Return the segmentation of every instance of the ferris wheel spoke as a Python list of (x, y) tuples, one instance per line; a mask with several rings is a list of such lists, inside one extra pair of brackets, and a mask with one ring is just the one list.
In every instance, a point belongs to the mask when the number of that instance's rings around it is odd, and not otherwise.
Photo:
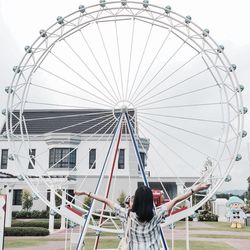
[(117, 25), (117, 21), (114, 22), (115, 26), (116, 41), (117, 47), (118, 58), (119, 64), (120, 77), (121, 85), (121, 95), (123, 100), (125, 99), (124, 92), (124, 88), (122, 69), (121, 60), (120, 47), (118, 34)]
[(131, 63), (132, 59), (133, 48), (134, 38), (135, 21), (135, 20), (136, 19), (132, 18), (132, 29), (131, 33), (133, 34), (131, 34), (130, 47), (129, 58), (129, 62), (127, 76), (126, 88), (125, 93), (125, 99), (128, 99), (128, 86), (130, 78)]
[[(103, 140), (107, 142), (111, 140), (111, 136), (112, 137), (115, 130), (115, 125), (117, 121), (114, 121), (107, 129), (103, 135), (98, 139), (94, 145), (95, 147), (98, 143), (99, 142)], [(78, 189), (81, 190), (85, 183), (87, 179), (91, 174), (91, 173), (87, 174), (83, 177), (83, 179), (79, 185)], [(101, 151), (107, 150), (106, 149), (106, 145), (103, 145), (101, 149)], [(82, 160), (88, 155), (89, 151), (87, 153), (82, 156)], [(110, 129), (112, 129), (111, 133), (109, 133), (107, 137), (105, 137), (105, 133), (106, 135)], [(94, 166), (94, 162), (91, 167), (92, 170)]]
[(196, 152), (206, 157), (208, 157), (214, 160), (215, 160), (216, 157), (213, 157), (207, 153), (206, 153), (202, 151), (198, 148), (195, 147), (189, 143), (186, 142), (180, 139), (175, 136), (173, 136), (173, 135), (166, 132), (166, 131), (159, 128), (155, 126), (154, 125), (147, 122), (142, 118), (139, 118), (140, 121), (146, 124), (150, 127), (154, 127), (153, 128), (158, 130), (162, 133), (166, 135), (170, 138), (171, 138), (180, 143), (191, 149)]
[(145, 130), (146, 131), (159, 142), (167, 149), (178, 158), (186, 165), (190, 167), (196, 174), (200, 175), (200, 172), (191, 164), (182, 157), (179, 153), (174, 150), (164, 141), (159, 137), (155, 135), (148, 129), (144, 126), (142, 124), (142, 126)]
[(184, 83), (185, 83), (190, 80), (207, 72), (207, 69), (205, 69), (201, 71), (184, 79), (184, 80), (178, 82), (172, 85), (165, 89), (161, 90), (160, 90), (155, 94), (143, 99), (139, 102), (139, 99), (138, 102), (135, 102), (135, 105), (140, 105), (140, 104), (150, 100), (151, 99), (152, 99), (170, 90), (175, 88), (175, 87), (179, 86)]
[(75, 74), (90, 86), (102, 95), (103, 95), (102, 91), (96, 87), (86, 79), (79, 73), (70, 66), (65, 62), (57, 56), (51, 51), (50, 52), (51, 56), (52, 55), (59, 61), (64, 65), (71, 71)]
[(163, 115), (154, 113), (140, 112), (140, 114), (145, 115), (153, 116), (158, 117), (163, 117), (176, 119), (180, 119), (194, 121), (206, 122), (210, 123), (214, 123), (227, 124), (227, 122), (226, 121), (218, 120), (205, 119), (190, 117), (175, 116), (169, 115)]
[[(154, 75), (145, 85), (145, 86), (141, 92), (138, 94), (141, 95), (154, 81), (154, 80), (162, 71), (176, 56), (181, 50), (186, 43), (187, 40), (186, 40), (181, 43), (181, 44), (168, 59), (160, 68)], [(197, 55), (196, 55), (193, 57), (172, 73), (165, 78), (164, 81), (159, 82), (161, 83), (156, 84), (142, 96), (139, 100), (150, 92), (154, 89), (158, 87), (159, 85), (170, 77), (177, 72), (189, 62), (189, 61), (194, 59)], [(139, 96), (136, 96), (135, 100), (133, 101), (137, 101)]]
[(55, 107), (63, 107), (68, 109), (69, 108), (84, 109), (90, 109), (93, 107), (82, 106), (70, 105), (66, 105), (53, 103), (45, 102), (47, 103), (39, 102), (27, 101), (29, 100), (26, 101), (27, 104), (38, 105), (40, 107), (44, 106)]
[[(64, 41), (70, 49), (76, 56), (81, 62), (88, 70), (92, 75), (107, 92), (108, 96), (107, 95), (102, 92), (98, 91), (104, 96), (112, 103), (115, 103), (115, 97), (113, 97), (111, 92), (109, 91), (98, 77), (94, 72), (94, 71), (90, 69), (90, 68), (79, 55), (68, 42), (64, 39)], [(109, 99), (111, 98), (109, 96), (110, 96), (114, 99)], [(96, 86), (95, 89), (97, 89)]]
[(151, 35), (153, 28), (154, 27), (153, 24), (152, 24), (148, 33), (145, 45), (144, 46), (143, 52), (142, 52), (138, 66), (136, 71), (132, 85), (129, 92), (128, 99), (129, 101), (133, 90), (133, 88), (137, 79), (138, 74), (143, 60), (145, 54), (147, 49), (148, 45)]
[(97, 102), (93, 100), (88, 99), (80, 97), (80, 96), (69, 94), (69, 93), (57, 90), (47, 87), (45, 87), (39, 84), (31, 83), (30, 84), (30, 85), (35, 87), (39, 88), (52, 92), (65, 96), (70, 97), (84, 101), (85, 101), (96, 104), (108, 107), (110, 108), (111, 107), (104, 102), (104, 103)]
[(119, 99), (116, 92), (115, 92), (113, 87), (108, 79), (108, 78), (101, 66), (99, 61), (93, 50), (89, 44), (89, 43), (85, 37), (82, 32), (82, 30), (80, 30), (80, 34), (82, 38), (87, 46), (90, 52), (98, 66), (98, 67), (101, 71), (105, 79), (112, 91), (114, 95), (116, 101), (117, 103)]
[(175, 95), (165, 98), (155, 101), (147, 103), (142, 105), (138, 105), (139, 109), (141, 107), (149, 106), (149, 105), (151, 106), (152, 104), (161, 103), (161, 102), (175, 98), (176, 98), (188, 95), (199, 92), (210, 89), (216, 87), (218, 87), (217, 84), (212, 84), (214, 85), (211, 85), (201, 88), (186, 92), (185, 92), (181, 94)]
[[(107, 127), (104, 133), (99, 136), (101, 137), (98, 138), (93, 146), (95, 146), (99, 143), (98, 142), (102, 141), (108, 131), (112, 130), (109, 136), (106, 140), (108, 140), (113, 133), (114, 129), (114, 124), (115, 126), (116, 121), (112, 120), (108, 121), (108, 119), (107, 119), (102, 122), (105, 123), (105, 124), (94, 133), (88, 136), (84, 141), (86, 142), (90, 140), (99, 133), (99, 132)], [(101, 124), (96, 124), (84, 130), (79, 133), (75, 134), (76, 137), (83, 134), (92, 129), (96, 127)], [(49, 173), (48, 171), (50, 171), (53, 167), (52, 165), (49, 170), (42, 168), (43, 172), (43, 175)], [(48, 149), (38, 155), (37, 155), (36, 159), (44, 154), (47, 154), (48, 150)], [(75, 170), (78, 166), (77, 165), (73, 168), (72, 168), (68, 175), (68, 177), (71, 173), (72, 172), (74, 173)], [(87, 155), (87, 153), (86, 153), (82, 155), (80, 160), (78, 161), (81, 162)], [(79, 149), (78, 148), (79, 146), (76, 146), (73, 150)], [(60, 159), (57, 163), (53, 164), (55, 165), (59, 163), (62, 159)], [(64, 180), (66, 181), (62, 183), (68, 183), (68, 180)], [(93, 168), (94, 164), (92, 164), (91, 168)], [(68, 156), (70, 153), (67, 155)]]
[(51, 75), (74, 87), (82, 91), (83, 92), (88, 94), (96, 98), (101, 100), (105, 103), (106, 102), (110, 104), (112, 106), (114, 104), (113, 101), (108, 98), (109, 101), (107, 101), (107, 100), (100, 97), (89, 91), (88, 91), (85, 89), (81, 87), (77, 84), (74, 84), (74, 83), (63, 78), (58, 75), (53, 73), (46, 69), (42, 67), (40, 67), (40, 69), (49, 74), (50, 75)]
[[(98, 140), (96, 142), (94, 146), (98, 144), (98, 142), (100, 142), (106, 134), (111, 128), (114, 129), (114, 124), (117, 122), (112, 119), (113, 120), (108, 121), (106, 120), (103, 122), (101, 122), (105, 124), (100, 128), (94, 133), (93, 133), (84, 140), (87, 141), (88, 141), (95, 136), (102, 130), (106, 128), (106, 130), (104, 134), (102, 134)], [(63, 157), (61, 158), (51, 166), (50, 167), (49, 169), (44, 172), (44, 174), (48, 173), (50, 173), (46, 171), (51, 171), (51, 169), (56, 169), (57, 164), (61, 162), (64, 159), (68, 157), (69, 157), (70, 154), (79, 148), (79, 145), (74, 148), (68, 153)], [(84, 133), (85, 133), (91, 129), (92, 129), (101, 124), (99, 123), (84, 130), (77, 134), (77, 135), (81, 135)], [(77, 167), (77, 165), (71, 169), (69, 175), (68, 175), (69, 177), (70, 173), (75, 171)], [(94, 166), (94, 162), (91, 167), (92, 169)], [(107, 127), (109, 128), (107, 130), (106, 126)], [(86, 155), (83, 156), (86, 157)], [(64, 181), (67, 182), (69, 181)], [(89, 150), (90, 152), (90, 149)]]
[(197, 107), (214, 106), (218, 105), (218, 106), (222, 105), (226, 105), (228, 103), (226, 102), (215, 102), (213, 103), (199, 103), (189, 104), (177, 105), (161, 106), (157, 107), (141, 108), (137, 108), (137, 110), (160, 110), (165, 109), (180, 108), (184, 108)]
[(133, 95), (132, 94), (131, 99), (133, 99), (133, 97), (136, 93), (137, 91), (140, 87), (145, 78), (155, 61), (162, 49), (169, 37), (171, 33), (171, 29), (170, 28), (165, 38), (161, 44), (161, 45), (151, 62), (148, 67), (145, 71), (145, 72), (142, 78), (136, 88)]
[[(92, 127), (90, 127), (87, 129), (83, 131), (85, 132), (92, 128), (94, 128), (94, 127), (99, 125), (106, 121), (108, 121), (110, 119), (114, 119), (112, 115), (106, 115), (101, 117), (91, 119), (87, 121), (80, 122), (70, 125), (66, 126), (50, 131), (49, 132), (49, 133), (53, 133), (65, 130), (71, 128), (73, 128), (77, 126), (90, 123), (94, 121), (97, 121), (104, 118), (108, 118), (107, 119), (103, 121), (103, 120), (98, 123), (100, 124), (96, 124)], [(79, 135), (76, 132), (75, 136)], [(33, 138), (36, 137), (36, 136), (33, 136)], [(39, 136), (39, 135), (37, 136), (38, 138)]]
[(117, 81), (115, 75), (111, 62), (109, 54), (107, 50), (107, 48), (103, 37), (102, 32), (100, 28), (98, 23), (96, 23), (98, 31), (98, 33), (100, 37), (103, 47), (105, 51), (105, 54), (107, 58), (108, 62), (113, 78), (114, 81), (116, 86), (118, 95), (120, 99), (122, 99), (121, 97), (121, 93), (120, 93)]
[[(172, 167), (170, 166), (169, 165), (162, 156), (157, 149), (153, 146), (153, 149), (154, 151), (159, 157), (162, 161), (163, 162), (167, 165), (169, 169), (172, 173), (177, 179), (180, 183), (182, 183), (185, 188), (185, 182), (181, 179), (180, 178), (176, 173)], [(155, 167), (153, 162), (149, 159), (148, 160), (148, 161), (151, 165), (152, 169), (153, 168), (157, 175), (157, 178), (163, 189), (165, 194), (166, 194), (169, 199), (170, 199), (170, 197), (167, 191), (164, 186), (162, 181), (160, 177), (161, 175), (158, 171), (156, 167)], [(146, 151), (146, 150), (139, 136), (137, 139), (139, 142), (140, 147), (142, 148), (145, 153)], [(140, 131), (141, 135), (145, 137), (145, 135), (140, 128), (139, 133)]]
[[(146, 119), (151, 121), (157, 124), (161, 124), (167, 127), (170, 127), (190, 134), (201, 137), (205, 139), (213, 141), (218, 143), (219, 141), (219, 139), (215, 139), (212, 137), (207, 136), (203, 134), (200, 134), (190, 130), (185, 129), (181, 127), (179, 127), (163, 122), (149, 118), (144, 116), (143, 119)], [(139, 114), (138, 115), (139, 117)]]
[[(154, 90), (158, 88), (158, 87), (162, 85), (162, 83), (166, 82), (166, 80), (167, 80), (178, 72), (184, 67), (193, 61), (199, 54), (200, 53), (196, 54), (171, 73), (161, 81), (155, 85), (156, 86), (149, 89), (144, 95), (139, 98), (138, 97), (133, 101), (138, 102), (143, 98), (145, 99), (146, 96), (152, 92), (152, 90)], [(158, 74), (157, 74), (150, 80), (140, 94), (150, 85)], [(162, 70), (167, 64), (174, 56), (174, 54), (161, 69)], [(182, 48), (181, 46), (180, 49)], [(183, 44), (184, 46), (184, 43)], [(160, 74), (160, 71), (159, 72)]]
[[(44, 117), (34, 118), (26, 119), (26, 122), (29, 121), (46, 120), (49, 120), (65, 118), (79, 117), (88, 116), (103, 114), (106, 115), (104, 114), (109, 114), (110, 116), (111, 112), (110, 110), (108, 111), (94, 112), (90, 112), (90, 111), (87, 113), (81, 114), (69, 115), (53, 116)], [(102, 116), (103, 119), (106, 116)]]
[[(133, 95), (131, 97), (132, 101), (134, 96), (135, 96), (135, 100), (136, 100), (137, 96), (139, 96), (139, 94), (137, 95), (136, 96), (135, 95), (138, 90), (141, 86), (144, 80), (148, 73), (155, 61), (162, 49), (169, 37), (171, 33), (171, 29), (169, 29), (167, 34), (162, 43), (161, 44), (161, 45), (151, 62), (148, 67), (145, 71), (145, 72), (139, 83), (136, 88)], [(142, 88), (142, 92), (143, 90), (145, 88)], [(136, 101), (135, 102), (136, 104)]]

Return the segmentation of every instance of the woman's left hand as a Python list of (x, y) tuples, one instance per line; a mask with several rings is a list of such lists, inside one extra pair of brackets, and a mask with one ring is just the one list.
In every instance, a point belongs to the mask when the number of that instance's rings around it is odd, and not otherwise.
[(194, 192), (197, 192), (208, 189), (211, 184), (203, 183), (201, 183), (199, 184), (193, 188)]

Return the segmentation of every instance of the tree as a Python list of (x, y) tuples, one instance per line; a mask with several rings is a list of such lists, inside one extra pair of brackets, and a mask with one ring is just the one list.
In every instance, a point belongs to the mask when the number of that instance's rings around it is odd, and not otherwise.
[(86, 208), (86, 206), (89, 207), (91, 206), (92, 200), (90, 197), (87, 196), (84, 198), (83, 205), (84, 203), (83, 207)]
[(22, 195), (22, 209), (27, 210), (25, 211), (30, 211), (30, 210), (33, 205), (33, 199), (29, 191), (25, 190), (23, 190)]
[(125, 204), (126, 194), (122, 191), (117, 199), (118, 202), (121, 207), (125, 207)]
[(246, 202), (249, 207), (250, 205), (250, 175), (247, 179), (248, 183), (248, 188), (246, 194), (246, 199), (247, 201)]

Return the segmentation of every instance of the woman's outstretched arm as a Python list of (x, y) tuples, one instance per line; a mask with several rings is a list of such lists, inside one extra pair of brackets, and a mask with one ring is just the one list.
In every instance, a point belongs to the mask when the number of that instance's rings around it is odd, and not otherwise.
[(179, 195), (172, 200), (170, 201), (166, 204), (167, 208), (167, 211), (171, 211), (172, 209), (177, 203), (182, 201), (189, 197), (194, 193), (196, 193), (200, 191), (208, 189), (208, 188), (210, 185), (211, 184), (201, 183), (195, 186), (186, 193)]
[(111, 209), (115, 209), (114, 208), (115, 203), (108, 199), (102, 196), (94, 194), (90, 192), (89, 193), (87, 192), (75, 192), (74, 194), (78, 196), (83, 195), (87, 196), (91, 198), (104, 203), (110, 207)]

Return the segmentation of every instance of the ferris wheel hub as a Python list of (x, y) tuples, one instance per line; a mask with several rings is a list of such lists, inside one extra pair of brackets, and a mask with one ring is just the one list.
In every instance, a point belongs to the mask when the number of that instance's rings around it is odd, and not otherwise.
[(114, 115), (115, 119), (118, 119), (119, 115), (123, 113), (129, 113), (131, 111), (130, 115), (133, 116), (134, 116), (135, 111), (135, 107), (133, 103), (127, 100), (121, 100), (119, 101), (114, 105), (113, 110), (113, 117)]

